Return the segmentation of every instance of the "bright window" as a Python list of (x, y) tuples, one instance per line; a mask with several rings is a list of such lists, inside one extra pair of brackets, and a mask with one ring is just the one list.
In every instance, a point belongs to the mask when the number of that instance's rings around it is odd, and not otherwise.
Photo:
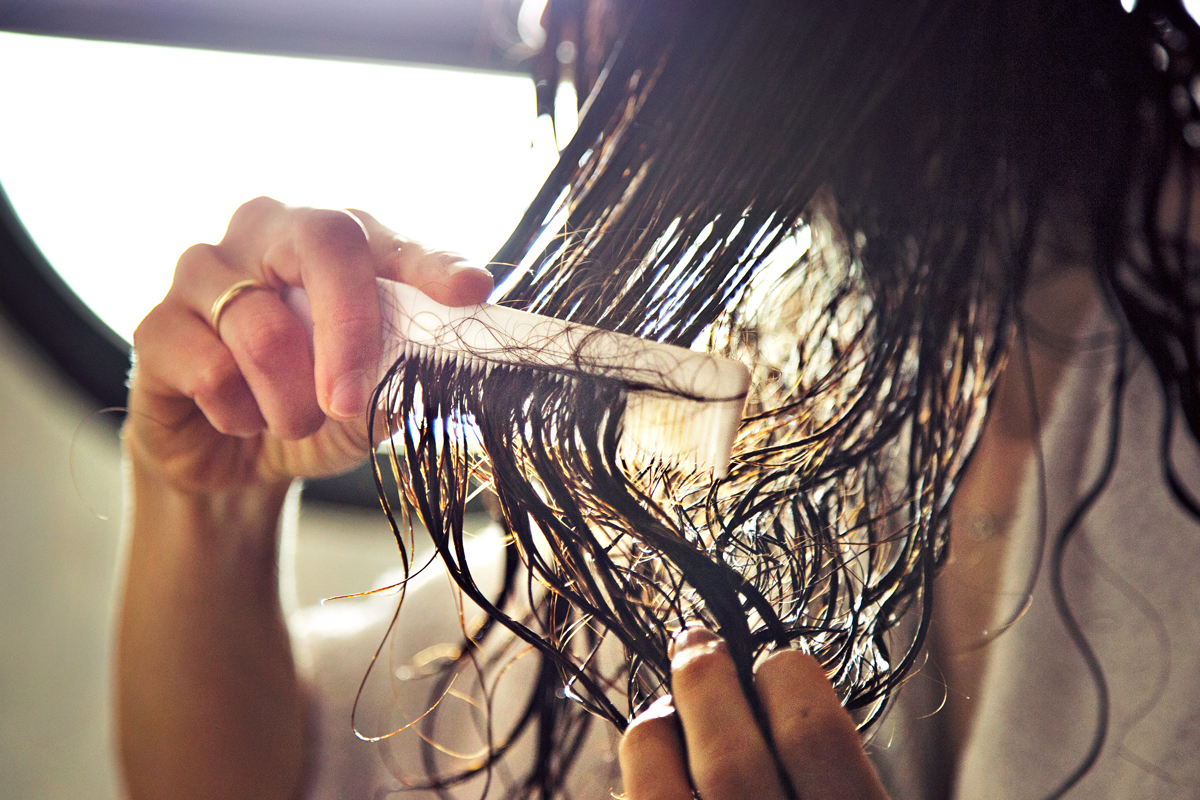
[(0, 182), (21, 219), (52, 265), (101, 318), (128, 340), (139, 319), (165, 294), (178, 253), (196, 241), (217, 242), (232, 211), (244, 200), (264, 193), (289, 203), (363, 208), (405, 235), (485, 263), (510, 232), (556, 158), (551, 134), (536, 123), (531, 80), (522, 76), (356, 62), (257, 55), (0, 33), (0, 103), (7, 121), (0, 128)]

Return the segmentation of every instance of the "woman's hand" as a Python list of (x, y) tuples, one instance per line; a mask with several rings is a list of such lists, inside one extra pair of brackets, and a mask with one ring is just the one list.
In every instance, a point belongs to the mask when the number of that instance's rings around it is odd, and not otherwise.
[[(136, 358), (124, 435), (129, 464), (128, 565), (118, 645), (117, 696), (121, 754), (129, 795), (137, 800), (177, 800), (223, 798), (286, 800), (298, 796), (306, 773), (303, 699), (279, 597), (277, 532), (280, 509), (292, 477), (337, 473), (367, 458), (373, 443), (364, 418), (379, 364), (381, 326), (375, 278), (381, 276), (413, 284), (447, 305), (482, 302), (493, 287), (489, 274), (405, 241), (364, 213), (292, 208), (262, 197), (239, 208), (219, 245), (195, 245), (179, 260), (171, 290), (134, 333)], [(306, 289), (314, 322), (313, 341), (279, 294), (288, 285)], [(254, 288), (228, 296), (230, 286), (252, 280)], [(213, 305), (223, 294), (229, 298), (214, 324)]]
[[(376, 379), (381, 336), (375, 277), (385, 277), (414, 285), (446, 305), (465, 305), (484, 301), (492, 288), (491, 276), (446, 254), (427, 251), (393, 233), (364, 212), (291, 208), (266, 197), (239, 207), (219, 245), (195, 245), (180, 258), (168, 296), (145, 319), (134, 333), (136, 364), (131, 383), (126, 442), (134, 462), (151, 468), (177, 490), (202, 493), (343, 471), (366, 459), (371, 443), (364, 414)], [(283, 304), (279, 293), (287, 286), (305, 287), (310, 298), (314, 326), (312, 346), (299, 319)], [(265, 287), (242, 292), (227, 304), (214, 331), (210, 318), (214, 302), (231, 286), (249, 279)]]
[[(632, 722), (619, 747), (625, 794), (631, 800), (691, 800), (694, 788), (701, 800), (782, 800), (785, 796), (774, 762), (737, 681), (734, 664), (721, 638), (702, 628), (688, 628), (677, 637), (672, 663), (673, 698), (662, 698)], [(774, 654), (759, 667), (754, 681), (769, 718), (772, 737), (798, 797), (807, 800), (886, 800), (886, 794), (863, 750), (854, 723), (843, 708), (816, 659), (798, 652), (790, 651)]]

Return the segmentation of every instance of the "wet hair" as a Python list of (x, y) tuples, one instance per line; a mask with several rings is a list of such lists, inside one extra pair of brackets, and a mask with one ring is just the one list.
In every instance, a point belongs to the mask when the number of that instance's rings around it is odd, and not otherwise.
[[(421, 784), (443, 789), (493, 767), (521, 735), (533, 738), (536, 755), (529, 773), (511, 776), (509, 794), (549, 796), (559, 791), (595, 717), (619, 728), (669, 687), (668, 640), (680, 624), (701, 623), (725, 636), (752, 707), (754, 663), (777, 648), (801, 648), (822, 661), (846, 707), (869, 727), (917, 660), (929, 624), (932, 577), (947, 553), (949, 502), (983, 423), (990, 390), (1022, 325), (1034, 241), (1043, 224), (1085, 228), (1097, 285), (1116, 320), (1151, 358), (1167, 401), (1166, 423), (1200, 434), (1200, 350), (1197, 346), (1198, 267), (1186, 231), (1200, 125), (1191, 89), (1200, 33), (1177, 2), (1142, 2), (1128, 13), (1115, 0), (939, 2), (577, 0), (550, 5), (548, 52), (573, 35), (574, 75), (586, 98), (579, 128), (496, 262), (499, 302), (538, 313), (742, 359), (753, 371), (751, 394), (727, 478), (623, 459), (617, 449), (628, 385), (529, 368), (489, 370), (401, 359), (378, 390), (393, 433), (392, 467), (408, 505), (387, 510), (403, 542), (413, 508), (463, 595), (487, 611), (487, 620), (444, 665), (430, 696), (437, 701), (459, 675), (472, 674), (480, 708), (491, 707), (487, 676), (507, 670), (517, 642), (541, 659), (523, 711), (506, 731), (486, 726), (486, 756), (463, 767), (428, 747)], [(464, 542), (464, 506), (480, 485), (495, 492), (508, 539), (505, 586), (496, 598), (478, 588)], [(561, 60), (543, 56), (537, 67), (542, 105), (560, 77)], [(1161, 201), (1170, 174), (1182, 181), (1183, 210), (1166, 220)], [(1164, 443), (1163, 466), (1173, 492), (1195, 516), (1200, 508), (1176, 478)], [(426, 743), (436, 740), (436, 713), (420, 721)], [(1099, 744), (1066, 787), (1088, 769)]]

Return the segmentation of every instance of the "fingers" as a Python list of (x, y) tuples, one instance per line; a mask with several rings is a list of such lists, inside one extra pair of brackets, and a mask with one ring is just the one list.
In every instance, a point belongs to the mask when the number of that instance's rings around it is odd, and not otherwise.
[(315, 391), (313, 359), (304, 325), (283, 303), (279, 295), (268, 291), (247, 293), (237, 301), (237, 313), (222, 321), (222, 338), (250, 389), (271, 434), (283, 440), (297, 440), (312, 434), (321, 426), (325, 417)]
[(492, 290), (491, 276), (485, 271), (465, 266), (458, 257), (429, 251), (396, 235), (365, 212), (287, 207), (262, 197), (240, 207), (217, 251), (224, 262), (279, 289), (286, 285), (303, 287), (308, 295), (313, 322), (312, 371), (318, 406), (331, 417), (341, 420), (361, 419), (376, 383), (380, 341), (380, 315), (374, 278), (387, 277), (413, 284), (444, 304), (461, 305), (482, 302)]
[[(377, 380), (380, 345), (380, 314), (375, 286), (376, 275), (413, 283), (441, 302), (454, 305), (482, 302), (493, 288), (490, 275), (448, 254), (431, 252), (395, 234), (366, 213), (289, 207), (268, 198), (258, 198), (239, 207), (219, 245), (193, 247), (180, 261), (172, 291), (199, 316), (206, 318), (213, 301), (232, 285), (245, 279), (258, 280), (274, 292), (245, 291), (227, 304), (221, 318), (219, 334), (239, 366), (271, 433), (285, 440), (305, 436), (320, 425), (324, 415), (343, 421), (362, 419)], [(275, 296), (287, 285), (303, 287), (308, 295), (313, 325), (311, 350), (303, 327)]]
[(220, 319), (220, 331), (212, 330), (209, 317), (213, 300), (234, 283), (246, 279), (246, 271), (235, 268), (219, 247), (198, 244), (185, 252), (178, 263), (173, 284), (164, 303), (151, 314), (164, 320), (145, 330), (140, 337), (139, 360), (165, 384), (194, 400), (219, 432), (248, 435), (259, 432), (248, 425), (252, 417), (240, 386), (247, 386), (266, 429), (277, 438), (291, 440), (302, 438), (317, 430), (325, 419), (315, 391), (313, 359), (304, 327), (275, 292), (269, 276), (253, 278), (264, 282), (265, 289), (243, 291), (226, 305)]
[(314, 380), (320, 407), (330, 416), (342, 420), (358, 418), (365, 410), (376, 381), (380, 344), (380, 314), (375, 283), (377, 271), (376, 262), (366, 230), (354, 216), (345, 211), (298, 209), (293, 212), (288, 235), (264, 255), (264, 266), (280, 275), (286, 283), (305, 287), (312, 311), (314, 371), (309, 380)]
[(702, 628), (687, 628), (677, 637), (672, 662), (672, 688), (686, 743), (690, 770), (696, 789), (704, 800), (732, 800), (745, 797), (768, 799), (784, 797), (774, 762), (738, 682), (735, 666), (722, 639)]
[[(445, 304), (459, 305), (483, 302), (493, 287), (488, 272), (464, 265), (457, 256), (429, 251), (395, 234), (366, 213), (290, 207), (268, 198), (258, 198), (239, 207), (219, 245), (196, 245), (181, 256), (169, 296), (143, 325), (138, 347), (143, 370), (164, 395), (173, 391), (194, 400), (219, 432), (247, 436), (266, 430), (279, 439), (295, 440), (315, 432), (328, 416), (339, 421), (362, 420), (377, 380), (381, 327), (375, 279), (378, 275), (411, 283)], [(287, 285), (306, 289), (313, 322), (311, 344), (304, 326), (279, 298)], [(256, 281), (262, 288), (243, 290), (224, 305), (217, 332), (210, 329), (213, 303), (230, 287), (245, 281)]]
[(459, 256), (449, 252), (428, 250), (388, 229), (363, 210), (354, 209), (349, 211), (360, 220), (368, 234), (377, 259), (386, 267), (380, 276), (412, 285), (442, 304), (452, 306), (472, 305), (485, 302), (494, 287), (492, 276), (485, 270), (468, 264)]
[[(180, 257), (169, 293), (135, 331), (136, 368), (131, 374), (127, 443), (139, 459), (188, 492), (220, 489), (250, 481), (333, 474), (362, 461), (374, 439), (365, 427), (365, 413), (377, 376), (381, 328), (376, 276), (407, 280), (449, 305), (483, 302), (493, 285), (487, 272), (463, 266), (456, 256), (429, 252), (389, 230), (365, 213), (289, 207), (265, 197), (240, 206), (218, 245), (195, 245)], [(312, 332), (281, 299), (288, 286), (306, 289)], [(221, 299), (219, 319), (212, 320), (216, 300)]]
[[(288, 285), (306, 288), (312, 310), (313, 332), (312, 350), (303, 365), (291, 346), (280, 352), (279, 369), (269, 376), (289, 378), (278, 386), (286, 391), (306, 379), (315, 389), (315, 407), (337, 420), (357, 419), (365, 410), (374, 381), (379, 351), (380, 318), (374, 283), (379, 268), (366, 231), (356, 217), (343, 211), (288, 207), (267, 198), (259, 198), (239, 207), (214, 255), (241, 279), (257, 279), (278, 290)], [(247, 292), (230, 305), (222, 320), (222, 336), (243, 364), (237, 343), (240, 336), (251, 335), (249, 355), (256, 355), (259, 344), (282, 344), (282, 336), (294, 335), (306, 351), (308, 346), (304, 329), (284, 307)], [(262, 403), (255, 379), (249, 373), (246, 378)], [(272, 415), (264, 408), (264, 416), (272, 423)], [(203, 308), (202, 297), (194, 300)], [(251, 363), (251, 371), (262, 369)], [(305, 405), (311, 392), (305, 392)]]
[[(675, 725), (670, 705), (656, 704), (632, 723), (621, 743), (620, 758), (626, 793), (631, 800), (690, 798), (692, 785), (702, 800), (732, 800), (751, 796), (757, 800), (774, 800), (784, 796), (775, 764), (737, 680), (735, 667), (722, 640), (706, 630), (694, 628), (683, 631), (676, 641), (672, 665)], [(854, 723), (841, 704), (819, 663), (810, 656), (790, 651), (770, 656), (756, 671), (755, 686), (768, 718), (772, 739), (798, 797), (808, 800), (886, 800), (886, 795), (863, 750)]]
[(624, 782), (624, 795), (631, 800), (692, 800), (693, 795), (686, 770), (683, 747), (678, 734), (678, 721), (669, 695), (658, 700), (634, 720), (624, 734), (619, 747), (619, 760)]
[[(262, 431), (267, 426), (251, 391), (228, 348), (223, 345), (211, 328), (192, 314), (173, 309), (169, 300), (152, 310), (134, 332), (134, 342), (138, 360), (137, 379), (145, 390), (160, 398), (179, 397), (190, 399), (205, 415), (214, 428), (221, 433), (246, 437)], [(185, 402), (173, 408), (158, 408), (159, 422), (170, 428), (178, 427), (191, 410)]]
[(777, 750), (794, 783), (798, 796), (806, 800), (886, 800), (886, 794), (862, 747), (855, 724), (844, 708), (818, 661), (811, 656), (795, 651), (783, 651), (773, 655), (760, 665), (755, 675), (755, 685), (769, 718), (771, 731)]

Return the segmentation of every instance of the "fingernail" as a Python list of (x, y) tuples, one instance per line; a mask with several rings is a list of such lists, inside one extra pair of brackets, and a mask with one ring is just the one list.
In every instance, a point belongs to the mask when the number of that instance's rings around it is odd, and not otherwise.
[(367, 370), (356, 370), (344, 374), (335, 384), (330, 403), (330, 411), (333, 416), (343, 419), (350, 419), (363, 413), (366, 409), (371, 393), (374, 388), (374, 378)]
[(636, 716), (639, 720), (669, 717), (675, 713), (673, 703), (673, 699), (671, 695), (665, 695), (657, 699)]
[(675, 637), (670, 645), (668, 654), (671, 659), (672, 670), (676, 670), (697, 657), (712, 652), (723, 644), (723, 640), (714, 633), (705, 628), (698, 626), (683, 628)]

